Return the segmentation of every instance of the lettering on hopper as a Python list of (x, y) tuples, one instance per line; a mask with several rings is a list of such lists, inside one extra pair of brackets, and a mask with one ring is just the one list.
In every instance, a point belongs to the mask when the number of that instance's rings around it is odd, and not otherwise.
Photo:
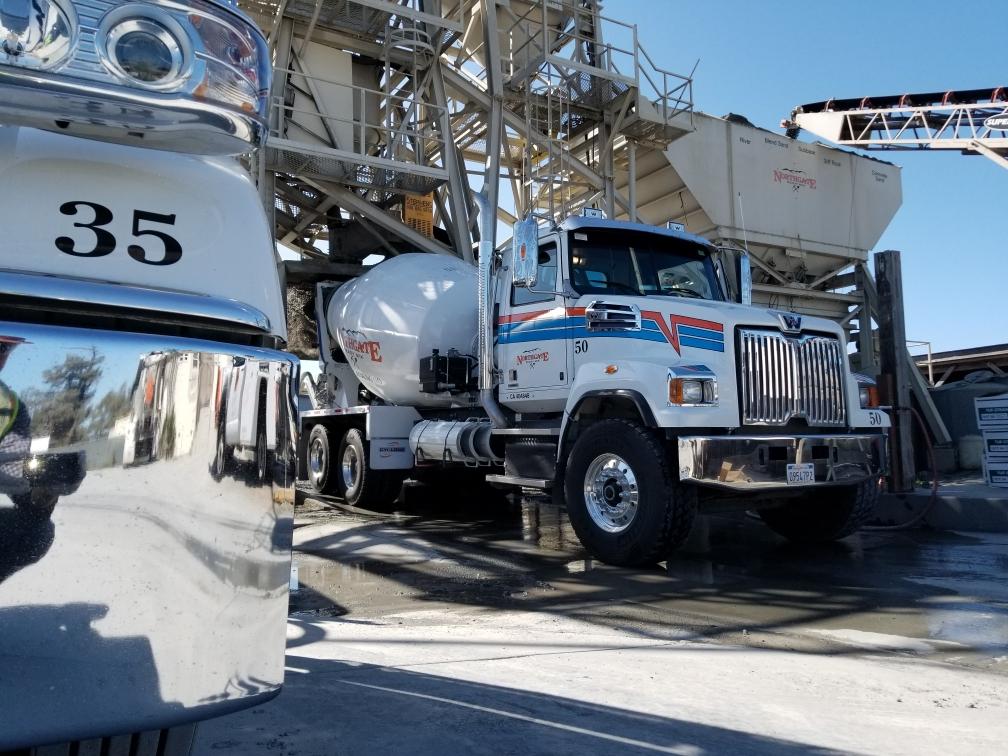
[(816, 179), (804, 175), (804, 172), (793, 169), (774, 169), (773, 174), (774, 183), (782, 183), (791, 185), (792, 189), (797, 192), (804, 188), (815, 190), (817, 185)]

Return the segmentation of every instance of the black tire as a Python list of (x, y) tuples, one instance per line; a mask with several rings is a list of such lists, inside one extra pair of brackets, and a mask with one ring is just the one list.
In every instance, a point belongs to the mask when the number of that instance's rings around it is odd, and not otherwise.
[(760, 510), (759, 514), (764, 523), (777, 533), (794, 542), (809, 543), (835, 541), (853, 534), (872, 517), (879, 495), (879, 488), (877, 480), (869, 479), (856, 486), (825, 488), (796, 499), (787, 500), (781, 506)]
[(334, 476), (337, 480), (337, 486), (339, 493), (350, 506), (366, 508), (380, 507), (390, 504), (398, 498), (404, 480), (403, 473), (396, 471), (375, 470), (370, 467), (369, 444), (365, 441), (363, 433), (358, 428), (351, 428), (344, 435), (340, 445), (339, 455), (336, 459)]
[[(568, 458), (565, 477), (565, 500), (570, 521), (581, 542), (592, 555), (602, 561), (619, 566), (651, 564), (661, 560), (684, 542), (691, 531), (697, 512), (696, 489), (681, 484), (669, 463), (663, 443), (657, 435), (627, 420), (613, 419), (596, 422), (578, 437)], [(605, 481), (606, 465), (589, 477), (597, 482), (594, 510), (586, 492), (590, 471), (603, 459), (619, 458), (633, 477), (628, 479), (618, 466), (613, 476), (623, 475), (622, 482), (615, 477)], [(630, 514), (621, 509), (625, 498), (633, 490), (637, 496), (636, 508)], [(632, 487), (630, 480), (636, 480), (636, 488)], [(622, 515), (626, 521), (615, 522)]]
[(336, 482), (338, 475), (334, 466), (328, 429), (323, 424), (316, 424), (312, 428), (306, 449), (306, 463), (305, 468), (309, 484), (314, 492), (320, 494), (330, 494), (336, 492)]
[(211, 467), (212, 476), (219, 481), (229, 472), (232, 466), (233, 456), (233, 448), (227, 445), (225, 439), (225, 429), (222, 423), (218, 429), (214, 457)]
[(36, 522), (46, 521), (50, 519), (60, 496), (47, 491), (39, 489), (34, 489), (27, 493), (21, 494), (12, 494), (10, 497), (22, 518), (27, 521)]
[(272, 470), (272, 456), (269, 451), (264, 423), (261, 423), (258, 429), (255, 450), (255, 469), (254, 471), (256, 483), (263, 485), (269, 482), (270, 474)]

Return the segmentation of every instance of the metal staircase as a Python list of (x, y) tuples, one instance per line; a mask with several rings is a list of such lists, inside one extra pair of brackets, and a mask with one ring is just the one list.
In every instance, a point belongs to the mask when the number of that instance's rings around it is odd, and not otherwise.
[[(357, 264), (370, 252), (394, 254), (408, 249), (452, 253), (469, 258), (477, 232), (470, 194), (472, 185), (486, 185), (502, 221), (529, 214), (557, 220), (589, 204), (613, 214), (632, 212), (632, 199), (615, 189), (614, 177), (630, 144), (659, 148), (691, 130), (692, 79), (659, 68), (638, 43), (635, 26), (601, 16), (596, 0), (240, 0), (239, 5), (254, 16), (269, 36), (276, 66), (270, 141), (257, 167), (265, 204), (274, 210), (277, 240), (317, 263)], [(403, 222), (406, 196), (431, 196), (435, 210), (430, 236)], [(500, 188), (512, 190), (512, 203), (497, 201)]]

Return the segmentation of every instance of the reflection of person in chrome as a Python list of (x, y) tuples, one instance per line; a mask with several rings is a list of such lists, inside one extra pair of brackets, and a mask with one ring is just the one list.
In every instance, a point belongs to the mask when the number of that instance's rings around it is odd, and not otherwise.
[(8, 63), (14, 63), (24, 52), (24, 46), (20, 41), (18, 35), (13, 32), (9, 32), (4, 40), (2, 44), (2, 49)]
[(3, 382), (2, 373), (12, 351), (25, 341), (22, 339), (0, 335), (0, 491), (10, 494), (13, 499), (20, 494), (27, 495), (29, 487), (23, 469), (25, 459), (29, 456), (31, 439), (30, 432), (30, 416), (26, 407), (16, 393)]

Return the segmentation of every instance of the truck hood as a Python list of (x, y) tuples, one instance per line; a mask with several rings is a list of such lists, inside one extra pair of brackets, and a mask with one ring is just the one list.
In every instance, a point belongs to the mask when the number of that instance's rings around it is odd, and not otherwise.
[(811, 332), (831, 335), (845, 342), (844, 332), (836, 322), (823, 318), (794, 313), (790, 311), (743, 305), (724, 301), (712, 301), (668, 296), (652, 297), (588, 294), (580, 297), (575, 310), (577, 314), (594, 302), (635, 306), (641, 311), (642, 321), (653, 321), (677, 351), (682, 339), (714, 340), (729, 341), (736, 326), (772, 329), (785, 332)]
[[(285, 309), (275, 266), (272, 233), (253, 181), (236, 160), (198, 157), (105, 143), (26, 128), (0, 127), (0, 180), (5, 188), (0, 217), (4, 245), (0, 246), (0, 269), (132, 285), (233, 300), (257, 309), (269, 319), (273, 334), (286, 339)], [(179, 253), (168, 255), (170, 245)]]

